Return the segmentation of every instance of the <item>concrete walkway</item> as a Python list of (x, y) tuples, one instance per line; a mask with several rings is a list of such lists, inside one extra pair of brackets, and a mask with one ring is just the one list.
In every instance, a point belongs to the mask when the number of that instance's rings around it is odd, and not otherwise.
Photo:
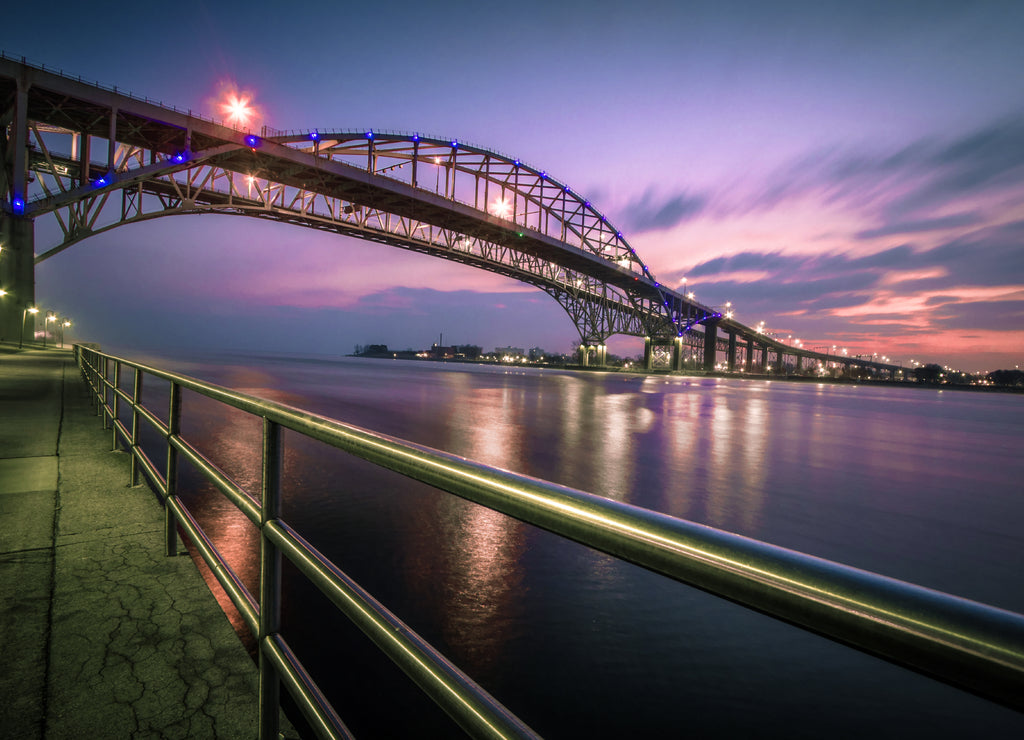
[(149, 487), (128, 487), (130, 459), (126, 452), (111, 452), (111, 432), (103, 429), (69, 350), (26, 350), (0, 345), (0, 738), (255, 738), (257, 734), (257, 671), (190, 558), (163, 556), (163, 512)]

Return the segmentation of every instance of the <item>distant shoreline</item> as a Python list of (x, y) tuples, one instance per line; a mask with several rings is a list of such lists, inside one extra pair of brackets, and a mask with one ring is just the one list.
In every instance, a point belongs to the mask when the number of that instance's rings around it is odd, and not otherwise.
[(360, 359), (406, 360), (420, 362), (445, 363), (544, 369), (555, 369), (570, 372), (602, 372), (640, 376), (677, 377), (702, 377), (780, 381), (806, 383), (824, 383), (840, 385), (874, 385), (940, 390), (955, 390), (1023, 394), (1024, 388), (1011, 386), (958, 384), (900, 380), (818, 377), (789, 374), (761, 373), (732, 373), (720, 371), (683, 370), (679, 371), (664, 369), (644, 370), (636, 367), (610, 366), (599, 367), (565, 363), (546, 363), (530, 362), (522, 363), (475, 359), (425, 357), (412, 351), (395, 351), (384, 353), (349, 354), (344, 357)]

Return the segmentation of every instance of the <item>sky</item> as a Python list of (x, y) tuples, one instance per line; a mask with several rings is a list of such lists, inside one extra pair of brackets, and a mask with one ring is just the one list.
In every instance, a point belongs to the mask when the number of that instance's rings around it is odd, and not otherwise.
[[(278, 3), (184, 0), (170, 5), (91, 2), (87, 13), (70, 4), (48, 9), (44, 33), (29, 3), (5, 10), (0, 50), (175, 106), (215, 115), (217, 91), (229, 83), (251, 92), (266, 124), (277, 129), (392, 129), (455, 138), (520, 158), (586, 196), (625, 236), (662, 284), (688, 286), (705, 305), (733, 304), (738, 321), (819, 346), (980, 371), (1024, 365), (1024, 61), (1024, 2), (558, 2), (304, 3), (291, 9)], [(564, 310), (536, 288), (444, 260), (291, 226), (226, 216), (187, 216), (122, 227), (80, 243), (37, 267), (37, 299), (75, 320), (75, 337), (116, 349), (222, 349), (343, 354), (369, 342), (401, 349), (427, 347), (434, 342), (569, 350), (579, 338)], [(639, 339), (612, 338), (611, 350), (626, 355), (642, 351)], [(40, 222), (35, 233), (39, 253), (57, 237)]]

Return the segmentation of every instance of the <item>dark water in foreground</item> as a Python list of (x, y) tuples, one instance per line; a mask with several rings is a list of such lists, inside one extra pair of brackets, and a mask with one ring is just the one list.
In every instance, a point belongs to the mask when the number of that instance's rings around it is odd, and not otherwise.
[[(1024, 613), (1024, 397), (922, 389), (561, 372), (359, 359), (237, 358), (173, 367), (181, 372), (488, 463)], [(331, 559), (543, 735), (553, 738), (688, 737), (1024, 737), (1023, 716), (519, 523), (288, 434), (285, 438), (285, 518)], [(460, 732), (420, 699), (319, 596), (288, 569), (284, 634), (354, 732), (361, 737), (458, 737)], [(258, 487), (259, 426), (186, 395), (184, 432), (241, 482)], [(199, 518), (250, 579), (255, 532), (224, 503), (186, 474)]]

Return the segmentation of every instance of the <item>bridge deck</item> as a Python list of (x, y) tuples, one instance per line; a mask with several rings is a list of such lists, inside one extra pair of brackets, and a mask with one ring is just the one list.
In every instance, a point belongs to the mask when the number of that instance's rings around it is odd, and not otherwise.
[(189, 557), (168, 558), (163, 555), (163, 513), (149, 487), (128, 488), (129, 458), (125, 452), (110, 452), (110, 436), (94, 413), (70, 351), (15, 350), (12, 345), (0, 344), (0, 568), (0, 734), (11, 738), (118, 737), (257, 737), (257, 670)]

